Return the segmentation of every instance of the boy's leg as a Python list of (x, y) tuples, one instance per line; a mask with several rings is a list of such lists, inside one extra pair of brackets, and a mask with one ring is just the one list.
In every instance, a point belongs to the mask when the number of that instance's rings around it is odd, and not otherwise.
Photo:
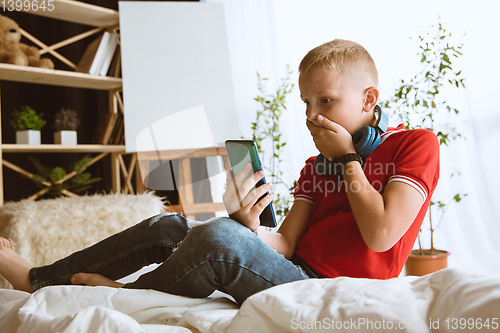
[(28, 276), (29, 271), (33, 266), (20, 257), (15, 251), (14, 242), (10, 239), (0, 237), (0, 275), (9, 281), (16, 290), (31, 292), (31, 289)]
[(32, 268), (29, 273), (30, 284), (33, 291), (45, 286), (52, 285), (71, 284), (70, 280), (73, 275), (80, 272), (95, 273), (100, 274), (112, 280), (116, 280), (128, 275), (151, 263), (163, 263), (186, 235), (190, 227), (191, 221), (185, 218), (179, 213), (166, 213), (151, 217), (121, 232), (107, 238), (94, 245), (73, 254), (50, 265)]
[(182, 243), (166, 261), (153, 271), (141, 276), (137, 281), (125, 285), (124, 288), (145, 289), (152, 289), (179, 295), (193, 297), (207, 297), (216, 289), (229, 294), (240, 304), (250, 295), (273, 286), (294, 281), (309, 278), (302, 270), (270, 247), (248, 228), (229, 218), (217, 218), (210, 222), (197, 226), (190, 230)]

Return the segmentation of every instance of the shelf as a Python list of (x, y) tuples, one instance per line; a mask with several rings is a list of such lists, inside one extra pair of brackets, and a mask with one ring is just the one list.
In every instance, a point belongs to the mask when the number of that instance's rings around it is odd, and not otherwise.
[(121, 78), (97, 76), (84, 73), (60, 70), (14, 65), (0, 63), (0, 80), (12, 81), (39, 84), (51, 85), (98, 90), (111, 90), (121, 88), (122, 84)]
[[(53, 6), (53, 10), (49, 12), (47, 5), (49, 0), (45, 0), (46, 8), (44, 12), (40, 7), (37, 11), (30, 10), (26, 11), (23, 6), (23, 12), (55, 19), (97, 27), (105, 27), (114, 26), (119, 24), (119, 15), (118, 11), (76, 1), (68, 0), (51, 0), (50, 2)], [(41, 0), (37, 2), (41, 4)]]
[(104, 152), (117, 153), (125, 153), (125, 145), (107, 145), (87, 144), (71, 145), (49, 144), (34, 145), (20, 144), (2, 144), (1, 147), (2, 152), (9, 153), (100, 153)]

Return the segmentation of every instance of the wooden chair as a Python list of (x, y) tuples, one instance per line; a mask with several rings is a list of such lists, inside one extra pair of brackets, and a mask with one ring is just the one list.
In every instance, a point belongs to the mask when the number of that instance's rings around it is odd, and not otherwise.
[[(149, 188), (145, 185), (139, 173), (142, 171), (147, 175), (151, 161), (165, 161), (179, 159), (179, 174), (173, 176), (174, 184), (179, 193), (179, 204), (168, 206), (171, 211), (183, 212), (186, 217), (190, 219), (196, 219), (194, 214), (203, 213), (212, 213), (218, 211), (225, 211), (225, 207), (223, 203), (210, 202), (206, 203), (194, 203), (193, 180), (191, 171), (191, 159), (196, 158), (212, 156), (222, 156), (225, 171), (230, 167), (227, 151), (225, 147), (211, 147), (202, 149), (188, 149), (151, 152), (142, 152), (134, 160), (141, 166), (136, 169), (136, 184), (138, 193), (142, 193)], [(130, 170), (125, 170), (125, 165), (121, 162), (122, 174), (127, 174), (127, 179), (130, 179)]]

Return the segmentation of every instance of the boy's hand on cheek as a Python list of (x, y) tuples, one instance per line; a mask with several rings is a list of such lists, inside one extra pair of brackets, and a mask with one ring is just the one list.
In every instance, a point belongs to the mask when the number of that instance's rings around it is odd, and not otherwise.
[(356, 152), (352, 140), (351, 134), (342, 126), (319, 114), (318, 118), (311, 121), (306, 120), (306, 124), (313, 137), (313, 139), (317, 148), (323, 155), (329, 159), (347, 154)]

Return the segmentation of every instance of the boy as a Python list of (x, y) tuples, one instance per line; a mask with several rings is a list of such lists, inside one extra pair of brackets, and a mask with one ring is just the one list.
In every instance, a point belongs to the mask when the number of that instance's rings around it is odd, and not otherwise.
[[(189, 220), (178, 214), (163, 214), (155, 216), (51, 265), (33, 268), (15, 253), (12, 241), (3, 239), (0, 243), (0, 272), (18, 289), (32, 292), (46, 285), (65, 284), (101, 285), (140, 289), (152, 289), (190, 297), (206, 297), (217, 289), (232, 295), (240, 305), (250, 295), (275, 285), (309, 278), (345, 276), (386, 279), (398, 276), (412, 248), (438, 179), (439, 165), (439, 149), (436, 137), (428, 130), (405, 131), (401, 125), (383, 134), (381, 143), (365, 161), (357, 159), (343, 163), (342, 174), (329, 177), (319, 175), (314, 166), (314, 157), (309, 158), (301, 172), (293, 206), (277, 233), (259, 229), (259, 215), (272, 199), (270, 194), (256, 204), (257, 199), (272, 188), (271, 183), (252, 189), (264, 175), (261, 171), (244, 180), (252, 168), (248, 164), (234, 179), (244, 202), (237, 201), (232, 176), (227, 178), (227, 189), (223, 199), (230, 218), (215, 218), (203, 223)], [(311, 50), (301, 61), (299, 83), (301, 97), (306, 105), (306, 124), (319, 151), (328, 159), (338, 161), (344, 156), (357, 156), (351, 136), (366, 125), (375, 126), (376, 120), (374, 109), (379, 96), (377, 71), (371, 57), (365, 49), (356, 43), (338, 39)], [(157, 269), (140, 277), (136, 282), (123, 285), (114, 281), (154, 262), (162, 263)], [(344, 178), (340, 184), (338, 175)]]

